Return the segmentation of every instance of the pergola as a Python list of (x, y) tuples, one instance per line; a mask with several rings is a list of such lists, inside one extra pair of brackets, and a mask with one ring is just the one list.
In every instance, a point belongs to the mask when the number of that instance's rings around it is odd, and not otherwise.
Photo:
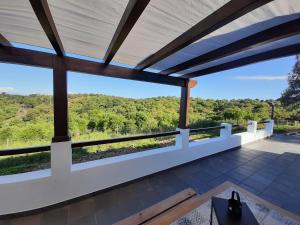
[[(189, 129), (189, 105), (190, 91), (197, 83), (193, 78), (266, 60), (293, 55), (300, 53), (300, 0), (84, 0), (1, 0), (0, 5), (0, 62), (48, 68), (53, 69), (54, 126), (54, 135), (51, 145), (16, 149), (0, 150), (0, 156), (14, 155), (50, 151), (50, 168), (41, 170), (4, 176), (0, 176), (0, 216), (43, 208), (99, 191), (187, 163), (205, 157), (239, 147), (246, 144), (269, 137), (273, 134), (273, 120), (261, 121), (249, 121), (246, 132), (232, 134), (232, 124), (222, 123), (215, 127)], [(176, 131), (73, 143), (69, 137), (68, 126), (67, 71), (176, 86), (181, 88), (180, 114), (178, 127)], [(72, 155), (73, 149), (96, 145), (160, 137), (176, 135), (174, 145), (130, 154), (73, 164)], [(220, 130), (220, 136), (190, 143), (190, 134), (209, 130)], [(257, 129), (258, 122), (264, 124), (264, 129)]]
[[(5, 0), (0, 2), (0, 61), (6, 63), (14, 63), (53, 69), (54, 99), (54, 135), (53, 142), (70, 141), (68, 130), (67, 71), (72, 71), (110, 77), (172, 85), (181, 87), (181, 96), (179, 128), (183, 129), (188, 128), (188, 114), (190, 89), (196, 85), (196, 81), (189, 79), (266, 60), (293, 55), (300, 53), (300, 0), (154, 0), (91, 0), (87, 1), (73, 0), (25, 0), (13, 1)], [(41, 51), (20, 48), (14, 47), (14, 43), (19, 43), (41, 47)], [(53, 53), (42, 51), (44, 48), (52, 49)]]

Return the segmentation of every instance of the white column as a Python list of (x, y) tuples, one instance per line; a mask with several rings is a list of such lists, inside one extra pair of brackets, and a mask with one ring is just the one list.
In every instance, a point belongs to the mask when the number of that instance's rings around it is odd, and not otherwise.
[(180, 134), (176, 135), (176, 147), (180, 148), (184, 150), (187, 150), (189, 147), (189, 133), (190, 129), (182, 129), (178, 128), (175, 130), (180, 131)]
[(274, 121), (275, 120), (270, 119), (265, 121), (269, 121), (269, 122), (265, 124), (265, 131), (267, 132), (268, 136), (272, 136), (273, 135)]
[(250, 133), (256, 134), (257, 128), (257, 121), (248, 121), (247, 132)]
[(64, 142), (56, 142), (51, 144), (51, 170), (52, 176), (56, 177), (68, 175), (71, 171), (72, 161), (72, 154), (71, 141), (66, 141)]
[(232, 124), (226, 123), (221, 123), (221, 126), (223, 126), (226, 128), (220, 129), (220, 137), (227, 138), (229, 138), (232, 134)]

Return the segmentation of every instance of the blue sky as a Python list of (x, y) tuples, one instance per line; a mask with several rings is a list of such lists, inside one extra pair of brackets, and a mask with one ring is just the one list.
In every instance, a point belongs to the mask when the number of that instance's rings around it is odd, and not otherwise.
[[(198, 84), (191, 92), (192, 97), (196, 97), (216, 99), (240, 99), (244, 98), (273, 99), (279, 98), (281, 93), (287, 86), (286, 77), (291, 70), (295, 61), (295, 57), (287, 57), (242, 67), (197, 78)], [(97, 93), (109, 95), (138, 98), (152, 97), (157, 96), (180, 96), (180, 88), (166, 85), (153, 84), (144, 82), (133, 81), (113, 78), (68, 72), (68, 83), (69, 93)], [(0, 63), (0, 92), (5, 92), (13, 94), (29, 94), (33, 93), (48, 94), (52, 94), (52, 70), (40, 68)]]

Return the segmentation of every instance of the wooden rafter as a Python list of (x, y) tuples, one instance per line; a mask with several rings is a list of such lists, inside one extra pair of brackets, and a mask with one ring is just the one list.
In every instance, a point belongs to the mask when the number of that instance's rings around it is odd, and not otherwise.
[(293, 44), (288, 46), (275, 49), (256, 54), (225, 63), (214, 66), (200, 70), (186, 74), (180, 77), (188, 78), (192, 78), (218, 72), (243, 66), (272, 59), (284, 57), (299, 54), (300, 52), (300, 43), (296, 44)]
[[(156, 73), (151, 72), (141, 71), (124, 67), (112, 65), (107, 65), (103, 63), (96, 62), (70, 57), (65, 56), (63, 59), (67, 70), (72, 71), (97, 75), (111, 77), (133, 80), (156, 83), (171, 85), (176, 86), (185, 86), (187, 79), (168, 76), (160, 75)], [(13, 63), (34, 66), (49, 68), (54, 68), (53, 61), (57, 58), (63, 58), (53, 54), (37, 51), (12, 47), (6, 47), (4, 46), (0, 48), (0, 62)]]
[(274, 0), (231, 0), (223, 6), (208, 16), (191, 28), (185, 32), (165, 46), (155, 53), (145, 59), (138, 64), (136, 68), (142, 70), (160, 61), (181, 49), (187, 46), (205, 36), (220, 28), (225, 25), (255, 9)]
[(55, 24), (48, 5), (47, 0), (29, 0), (34, 11), (43, 29), (51, 44), (55, 51), (56, 51), (57, 55), (61, 56), (65, 55), (63, 46), (58, 34)]
[(300, 34), (300, 18), (294, 20), (272, 27), (249, 36), (229, 44), (206, 53), (187, 61), (172, 67), (160, 72), (160, 74), (168, 75), (174, 73), (206, 63), (215, 60), (234, 54), (254, 48), (285, 38)]
[(107, 65), (110, 61), (111, 61), (118, 50), (126, 38), (137, 21), (150, 1), (151, 0), (130, 0), (125, 10), (117, 28), (108, 48), (104, 57), (104, 60)]

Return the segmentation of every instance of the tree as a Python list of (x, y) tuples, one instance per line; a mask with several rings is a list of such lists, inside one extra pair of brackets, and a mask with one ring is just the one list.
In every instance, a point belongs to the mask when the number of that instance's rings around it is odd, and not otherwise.
[(100, 111), (97, 115), (97, 125), (96, 127), (97, 131), (102, 132), (104, 132), (108, 130), (109, 128), (110, 119), (109, 118), (109, 113), (103, 112)]
[(241, 109), (237, 107), (233, 107), (233, 108), (226, 109), (224, 112), (224, 117), (225, 119), (229, 119), (236, 120), (236, 122), (238, 125), (241, 119), (242, 119), (244, 115), (244, 111)]
[(124, 124), (123, 131), (125, 133), (135, 133), (137, 129), (136, 125), (134, 120), (127, 119)]
[(287, 107), (295, 108), (300, 105), (300, 55), (297, 55), (296, 57), (296, 61), (293, 68), (292, 72), (289, 74), (288, 79), (288, 87), (283, 93), (280, 99), (280, 100), (284, 106), (289, 106)]
[(15, 135), (20, 139), (26, 142), (29, 142), (43, 140), (50, 140), (53, 135), (53, 127), (49, 127), (48, 129), (48, 124), (44, 123), (40, 122), (42, 123), (34, 124), (29, 124), (21, 128), (17, 131)]
[(247, 120), (257, 120), (256, 114), (252, 112), (251, 108), (245, 108), (244, 111), (244, 119)]
[(2, 141), (6, 142), (6, 147), (8, 148), (10, 138), (13, 136), (13, 129), (9, 126), (5, 126), (4, 128), (0, 129), (0, 141), (4, 142)]
[(94, 120), (92, 120), (88, 122), (87, 127), (88, 130), (91, 130), (91, 132), (94, 132), (95, 129), (97, 124), (96, 123)]
[(126, 120), (122, 115), (114, 114), (116, 113), (111, 113), (109, 116), (109, 122), (108, 126), (111, 130), (116, 132), (117, 136), (119, 134), (119, 130), (120, 132), (124, 127), (124, 123)]

